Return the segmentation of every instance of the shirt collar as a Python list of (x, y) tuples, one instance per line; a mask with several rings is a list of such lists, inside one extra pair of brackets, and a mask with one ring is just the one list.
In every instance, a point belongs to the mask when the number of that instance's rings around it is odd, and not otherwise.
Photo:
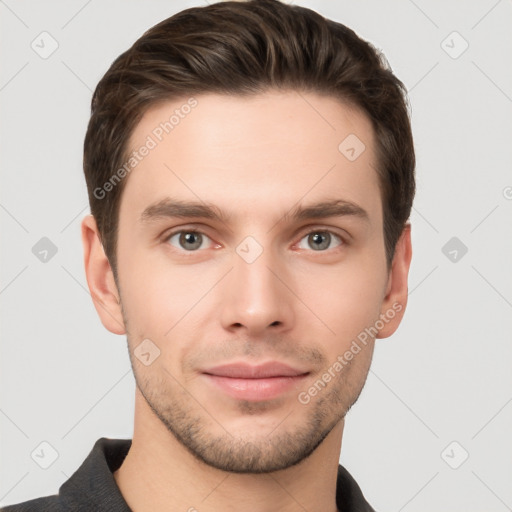
[[(132, 439), (111, 439), (103, 437), (97, 440), (88, 456), (81, 465), (69, 479), (61, 485), (59, 492), (59, 499), (64, 506), (72, 509), (78, 505), (90, 504), (98, 512), (132, 512), (123, 497), (116, 483), (113, 474), (122, 464), (131, 446)], [(337, 477), (336, 502), (339, 510), (345, 512), (375, 512), (365, 499), (356, 481), (343, 466), (339, 465)]]

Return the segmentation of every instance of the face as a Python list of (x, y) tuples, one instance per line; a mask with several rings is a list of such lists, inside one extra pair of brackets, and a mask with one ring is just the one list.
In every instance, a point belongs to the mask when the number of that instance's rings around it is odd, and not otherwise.
[[(211, 94), (195, 96), (194, 108), (183, 108), (188, 99), (162, 104), (147, 111), (131, 136), (131, 149), (152, 146), (130, 172), (121, 198), (118, 237), (118, 290), (136, 384), (155, 415), (192, 454), (210, 465), (226, 471), (257, 473), (284, 469), (306, 459), (342, 419), (359, 396), (369, 370), (377, 330), (395, 329), (403, 304), (390, 306), (390, 281), (384, 249), (382, 204), (376, 168), (374, 133), (370, 122), (365, 115), (333, 98), (291, 91), (267, 93), (244, 98)], [(161, 127), (177, 109), (182, 113), (167, 132)]]

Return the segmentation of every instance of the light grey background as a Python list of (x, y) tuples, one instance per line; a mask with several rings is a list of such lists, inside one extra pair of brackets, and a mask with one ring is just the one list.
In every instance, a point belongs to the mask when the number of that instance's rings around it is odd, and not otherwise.
[[(512, 234), (512, 143), (512, 2), (508, 1), (294, 1), (345, 24), (384, 51), (395, 73), (409, 88), (417, 159), (417, 196), (411, 220), (414, 252), (410, 278), (410, 299), (404, 321), (393, 338), (377, 341), (373, 365), (364, 391), (347, 418), (341, 460), (357, 480), (370, 503), (379, 511), (512, 511), (512, 342)], [(92, 91), (113, 60), (152, 25), (186, 7), (207, 5), (200, 1), (28, 1), (0, 0), (0, 32), (1, 170), (0, 219), (2, 231), (0, 293), (2, 312), (0, 386), (0, 505), (6, 505), (53, 493), (77, 469), (99, 437), (132, 438), (134, 384), (124, 336), (112, 335), (101, 326), (87, 289), (80, 237), (80, 221), (89, 211), (82, 169), (82, 149)], [(30, 455), (46, 441), (58, 452), (58, 459), (47, 469), (42, 469)], [(58, 42), (58, 49), (45, 60), (31, 48), (32, 40), (40, 46), (43, 30)], [(31, 250), (42, 237), (48, 237), (59, 251), (44, 264)], [(469, 249), (465, 256), (456, 245), (441, 249), (454, 236)], [(47, 458), (52, 450), (42, 445)]]

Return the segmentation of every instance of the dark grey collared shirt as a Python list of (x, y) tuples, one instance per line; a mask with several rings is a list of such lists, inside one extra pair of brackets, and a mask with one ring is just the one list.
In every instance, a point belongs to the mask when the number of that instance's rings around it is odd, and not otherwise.
[[(131, 439), (117, 439), (101, 438), (96, 441), (90, 453), (82, 464), (68, 480), (62, 484), (59, 490), (59, 494), (35, 499), (1, 508), (0, 512), (132, 512), (123, 497), (115, 481), (113, 474), (121, 465), (126, 456), (131, 445)], [(336, 499), (338, 510), (345, 512), (375, 512), (365, 499), (357, 483), (344, 467), (339, 464), (337, 479)]]

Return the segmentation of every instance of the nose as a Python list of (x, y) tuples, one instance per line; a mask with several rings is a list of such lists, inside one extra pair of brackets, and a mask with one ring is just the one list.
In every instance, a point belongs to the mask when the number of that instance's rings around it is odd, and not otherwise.
[(233, 254), (233, 269), (229, 274), (224, 284), (223, 297), (221, 301), (221, 321), (225, 330), (244, 330), (245, 336), (258, 336), (264, 334), (268, 328), (272, 328), (272, 332), (282, 332), (291, 328), (294, 318), (292, 304), (293, 294), (287, 287), (287, 276), (284, 266), (270, 250), (264, 250), (254, 261), (244, 258), (242, 252)]

